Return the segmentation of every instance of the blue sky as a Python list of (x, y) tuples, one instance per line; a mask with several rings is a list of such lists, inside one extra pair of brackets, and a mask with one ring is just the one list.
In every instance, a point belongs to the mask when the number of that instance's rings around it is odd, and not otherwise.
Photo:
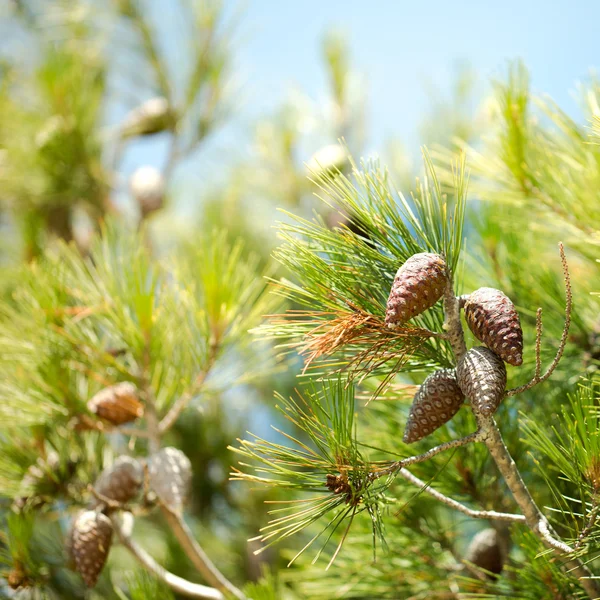
[(326, 84), (321, 64), (320, 41), (324, 32), (331, 28), (341, 31), (347, 35), (355, 67), (367, 78), (369, 147), (375, 150), (389, 135), (397, 135), (411, 144), (418, 144), (416, 126), (428, 105), (425, 82), (432, 82), (443, 91), (449, 90), (456, 62), (464, 60), (469, 62), (484, 82), (504, 72), (508, 60), (520, 57), (531, 70), (534, 90), (549, 94), (570, 112), (576, 112), (576, 104), (572, 97), (576, 82), (587, 76), (591, 68), (598, 64), (598, 24), (600, 20), (600, 2), (586, 1), (521, 0), (487, 1), (461, 0), (410, 1), (305, 0), (299, 1), (247, 0), (242, 21), (243, 38), (238, 59), (245, 82), (247, 114), (260, 114), (278, 106), (291, 86), (296, 86), (315, 98), (324, 97)]

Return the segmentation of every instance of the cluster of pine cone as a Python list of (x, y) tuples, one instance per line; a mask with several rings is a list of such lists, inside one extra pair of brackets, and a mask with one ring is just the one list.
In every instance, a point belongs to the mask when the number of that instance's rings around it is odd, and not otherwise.
[[(107, 561), (113, 539), (113, 525), (109, 515), (116, 510), (127, 510), (127, 504), (138, 500), (143, 489), (172, 511), (180, 513), (186, 500), (190, 488), (192, 473), (190, 460), (179, 450), (172, 447), (165, 447), (144, 460), (122, 455), (100, 474), (93, 486), (94, 494), (88, 507), (74, 517), (66, 542), (66, 549), (70, 564), (81, 576), (88, 587), (94, 587)], [(143, 413), (135, 386), (127, 381), (102, 389), (87, 403), (90, 410), (114, 426), (133, 420)]]
[[(486, 345), (472, 348), (459, 361), (455, 369), (440, 369), (427, 377), (415, 395), (405, 430), (404, 441), (410, 443), (420, 440), (446, 423), (458, 412), (466, 397), (470, 399), (472, 409), (476, 415), (491, 416), (496, 411), (504, 395), (507, 377), (505, 363), (515, 366), (522, 365), (523, 337), (519, 316), (511, 300), (502, 291), (485, 287), (472, 292), (464, 302), (464, 314), (466, 322), (475, 337)], [(409, 258), (398, 271), (394, 280), (387, 304), (385, 320), (387, 327), (394, 328), (400, 326), (433, 306), (444, 294), (449, 279), (444, 257), (431, 253), (418, 253)]]

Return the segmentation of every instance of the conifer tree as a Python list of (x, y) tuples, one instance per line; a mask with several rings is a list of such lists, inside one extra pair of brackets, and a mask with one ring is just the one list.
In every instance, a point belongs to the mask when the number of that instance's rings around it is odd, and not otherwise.
[[(600, 598), (598, 514), (600, 510), (598, 268), (597, 263), (600, 106), (596, 81), (582, 88), (584, 118), (578, 123), (549, 101), (532, 96), (524, 66), (514, 65), (486, 104), (485, 128), (452, 109), (451, 132), (425, 127), (431, 147), (412, 192), (399, 193), (386, 168), (374, 161), (351, 161), (362, 149), (360, 106), (353, 105), (346, 50), (338, 38), (328, 38), (323, 47), (333, 96), (328, 135), (335, 137), (308, 161), (309, 179), (295, 159), (300, 115), (284, 111), (257, 135), (262, 154), (239, 173), (254, 173), (251, 196), (271, 179), (269, 202), (286, 206), (274, 266), (225, 231), (204, 231), (166, 256), (157, 250), (153, 221), (165, 205), (173, 170), (221, 123), (226, 111), (227, 36), (221, 37), (219, 4), (181, 2), (199, 31), (183, 82), (176, 82), (142, 1), (118, 0), (106, 14), (136, 42), (130, 64), (151, 74), (150, 85), (109, 132), (100, 117), (114, 66), (85, 14), (59, 1), (49, 37), (34, 28), (41, 7), (33, 0), (16, 3), (23, 33), (41, 44), (41, 63), (21, 81), (14, 67), (2, 71), (0, 129), (6, 142), (0, 165), (2, 206), (29, 262), (14, 267), (2, 283), (0, 306), (0, 462), (2, 598), (243, 598), (258, 600), (310, 598)], [(268, 395), (273, 431), (234, 441), (241, 430), (233, 415), (241, 396)], [(141, 164), (127, 183), (116, 177), (129, 145), (157, 135), (168, 140), (164, 169)], [(117, 188), (137, 203), (134, 227), (128, 226), (113, 201)], [(34, 106), (16, 103), (15, 88), (41, 91)], [(299, 360), (303, 366), (292, 391), (288, 380)], [(316, 189), (314, 215), (302, 210)], [(218, 472), (233, 462), (230, 483)], [(104, 3), (75, 4), (102, 12)], [(245, 223), (235, 232), (256, 239)], [(94, 233), (81, 238), (82, 219)], [(248, 191), (233, 185), (237, 202)]]

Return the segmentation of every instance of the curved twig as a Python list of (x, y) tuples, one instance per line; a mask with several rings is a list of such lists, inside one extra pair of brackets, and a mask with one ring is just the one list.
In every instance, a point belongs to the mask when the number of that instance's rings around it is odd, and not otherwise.
[(539, 376), (541, 368), (539, 353), (541, 345), (541, 309), (538, 309), (537, 319), (536, 352), (536, 369), (535, 374), (531, 381), (521, 386), (506, 391), (505, 396), (513, 396), (523, 392), (548, 379), (559, 364), (565, 349), (568, 338), (571, 320), (572, 304), (572, 290), (568, 265), (564, 251), (563, 242), (559, 242), (559, 249), (564, 277), (566, 294), (565, 311), (565, 322), (561, 338), (557, 352), (552, 362), (544, 374)]
[(453, 499), (430, 487), (430, 485), (417, 477), (405, 468), (401, 468), (398, 475), (420, 488), (422, 492), (426, 493), (446, 505), (473, 518), (495, 520), (517, 522), (525, 522), (525, 516), (520, 514), (512, 514), (493, 511), (479, 510), (472, 509), (465, 505)]

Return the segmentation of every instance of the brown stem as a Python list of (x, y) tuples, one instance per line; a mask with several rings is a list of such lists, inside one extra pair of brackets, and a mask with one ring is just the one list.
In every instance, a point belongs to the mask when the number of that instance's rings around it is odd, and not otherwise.
[(380, 478), (394, 473), (407, 466), (425, 461), (442, 452), (463, 446), (473, 442), (481, 441), (480, 432), (478, 431), (464, 437), (440, 444), (423, 453), (395, 461), (384, 467), (370, 473), (369, 478), (373, 481)]
[(582, 547), (586, 539), (592, 530), (597, 520), (600, 510), (600, 504), (598, 496), (595, 492), (592, 498), (592, 507), (588, 515), (588, 519), (586, 524), (580, 533), (578, 537), (577, 541), (574, 546), (574, 550), (577, 551)]
[(446, 288), (444, 296), (444, 303), (445, 321), (443, 327), (447, 334), (446, 336), (452, 348), (455, 358), (457, 362), (467, 353), (460, 316), (460, 303), (453, 290), (453, 285), (452, 274), (448, 270)]

